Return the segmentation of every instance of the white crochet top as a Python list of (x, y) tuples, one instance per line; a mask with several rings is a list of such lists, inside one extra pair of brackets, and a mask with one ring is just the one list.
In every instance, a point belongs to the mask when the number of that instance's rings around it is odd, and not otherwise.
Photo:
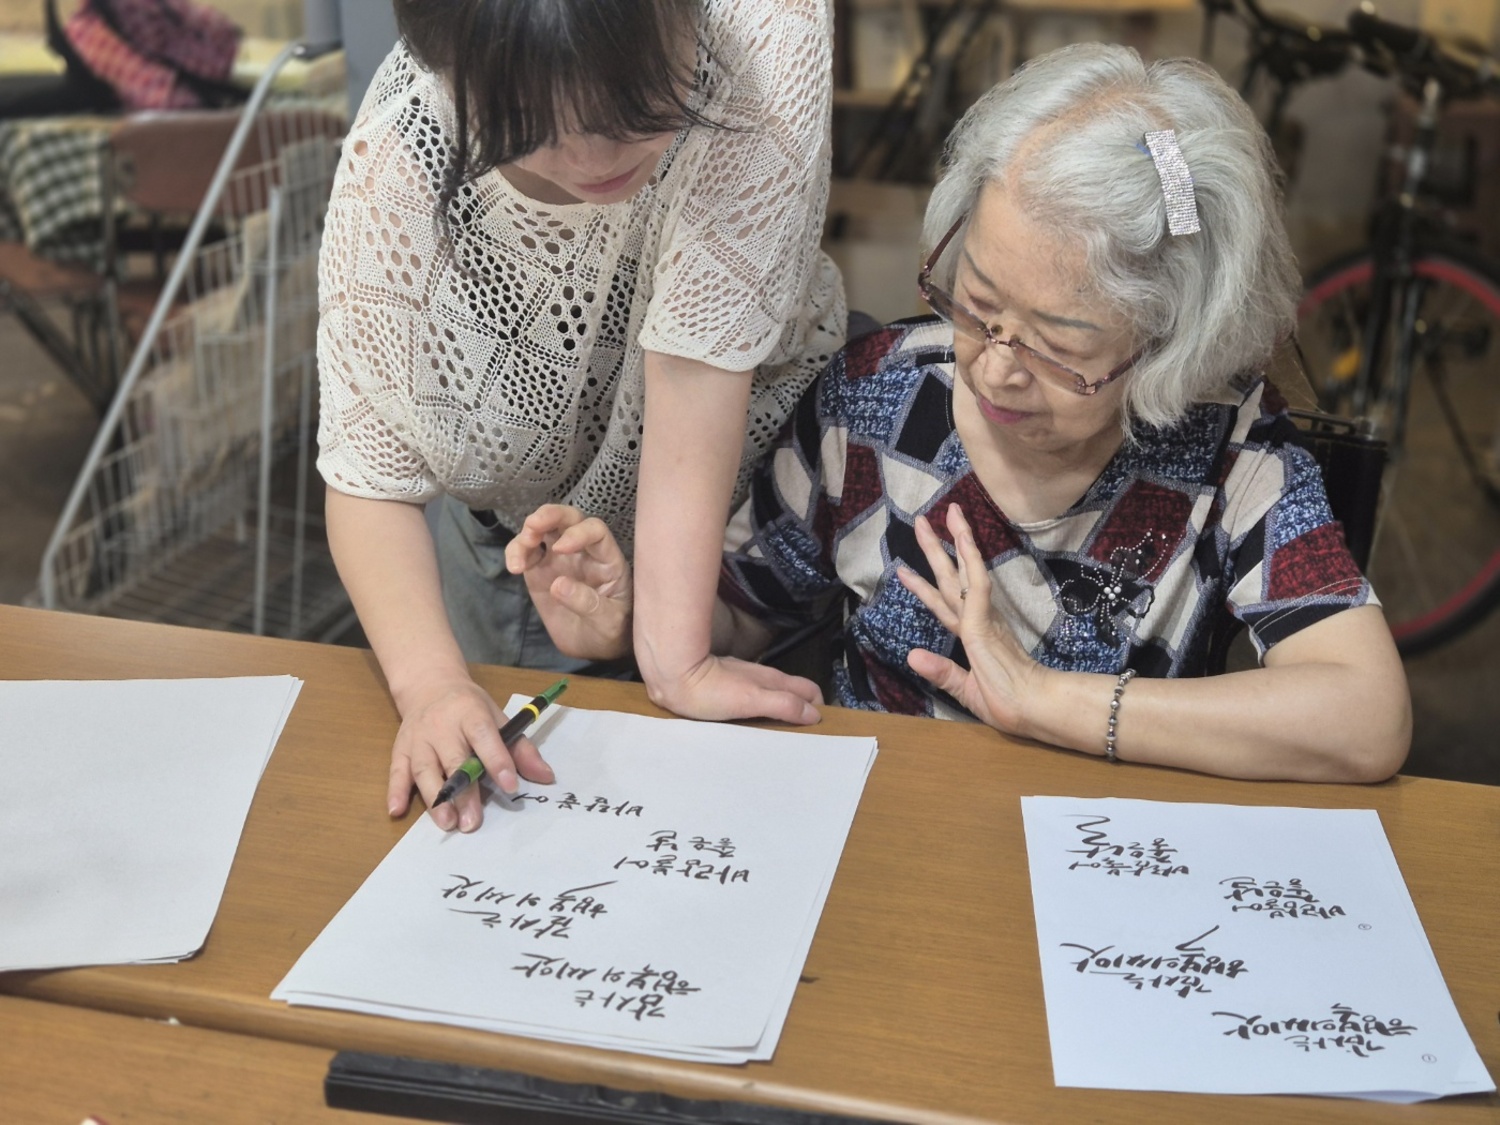
[(750, 468), (770, 446), (797, 399), (842, 342), (846, 318), (841, 277), (819, 247), (827, 196), (831, 91), (830, 12), (826, 0), (707, 0), (707, 117), (731, 129), (690, 128), (671, 144), (649, 183), (629, 200), (611, 204), (535, 203), (494, 170), (460, 191), (441, 226), (435, 212), (453, 132), (453, 106), (443, 84), (398, 46), (379, 69), (346, 141), (329, 205), (319, 271), (320, 472), (332, 488), (355, 496), (423, 502), (446, 491), (472, 507), (494, 510), (513, 530), (542, 502), (566, 501), (606, 520), (627, 546), (631, 543), (642, 425), (643, 353), (649, 350), (755, 374), (735, 502), (743, 497)]

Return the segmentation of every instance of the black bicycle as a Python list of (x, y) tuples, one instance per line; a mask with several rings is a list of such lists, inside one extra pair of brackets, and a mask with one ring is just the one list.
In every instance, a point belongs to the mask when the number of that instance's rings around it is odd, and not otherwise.
[(1393, 150), (1395, 183), (1375, 212), (1368, 243), (1314, 271), (1307, 279), (1299, 310), (1298, 341), (1306, 370), (1325, 412), (1354, 420), (1362, 433), (1386, 443), (1388, 455), (1366, 571), (1382, 601), (1402, 655), (1415, 655), (1449, 642), (1485, 618), (1500, 602), (1500, 264), (1455, 234), (1444, 218), (1444, 194), (1474, 170), (1445, 168), (1443, 177), (1433, 176), (1443, 109), (1455, 100), (1493, 96), (1500, 91), (1494, 60), (1462, 56), (1415, 30), (1383, 20), (1366, 3), (1350, 15), (1346, 29), (1319, 28), (1265, 13), (1255, 0), (1206, 0), (1212, 9), (1236, 11), (1252, 29), (1245, 91), (1263, 73), (1279, 82), (1268, 123), (1275, 137), (1291, 86), (1354, 64), (1395, 81), (1417, 106), (1410, 138)]

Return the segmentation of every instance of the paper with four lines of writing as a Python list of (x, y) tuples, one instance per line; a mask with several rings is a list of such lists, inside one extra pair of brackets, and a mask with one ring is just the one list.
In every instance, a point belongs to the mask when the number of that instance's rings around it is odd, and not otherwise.
[(1060, 1086), (1240, 1094), (1318, 1094), (1406, 1102), (1495, 1089), (1452, 1001), (1376, 812), (1369, 810), (1261, 807), (1033, 796), (1022, 801), (1055, 1082)]
[(771, 1058), (876, 750), (874, 738), (824, 736), (556, 706), (530, 732), (557, 776), (551, 786), (524, 782), (513, 798), (487, 788), (484, 823), (474, 834), (444, 833), (426, 815), (419, 819), (315, 940), (271, 995), (292, 1003), (338, 1008), (702, 1061), (734, 1062)]

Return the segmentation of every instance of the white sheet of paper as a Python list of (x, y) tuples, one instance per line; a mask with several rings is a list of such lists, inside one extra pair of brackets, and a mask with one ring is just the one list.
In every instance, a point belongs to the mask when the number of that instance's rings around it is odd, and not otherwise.
[(1061, 1086), (1255, 1094), (1323, 1094), (1402, 1102), (1495, 1089), (1452, 1002), (1375, 811), (1214, 805), (1035, 796), (1022, 801), (1055, 1082)]
[(472, 834), (446, 833), (420, 818), (298, 961), (272, 995), (278, 999), (684, 1058), (728, 1062), (771, 1057), (876, 749), (874, 739), (822, 736), (554, 707), (531, 734), (557, 774), (554, 786), (524, 783), (514, 800), (489, 791), (482, 829)]
[(301, 680), (282, 676), (216, 679), (0, 682), (0, 915), (0, 971), (185, 958), (201, 948), (214, 919), (256, 786), (298, 694)]

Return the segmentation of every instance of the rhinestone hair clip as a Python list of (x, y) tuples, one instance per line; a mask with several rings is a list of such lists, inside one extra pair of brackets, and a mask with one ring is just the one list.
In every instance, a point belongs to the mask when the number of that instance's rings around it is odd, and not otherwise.
[(1201, 230), (1192, 178), (1173, 129), (1146, 132), (1144, 136), (1145, 147), (1151, 157), (1161, 182), (1166, 204), (1169, 233), (1174, 236), (1195, 233)]

